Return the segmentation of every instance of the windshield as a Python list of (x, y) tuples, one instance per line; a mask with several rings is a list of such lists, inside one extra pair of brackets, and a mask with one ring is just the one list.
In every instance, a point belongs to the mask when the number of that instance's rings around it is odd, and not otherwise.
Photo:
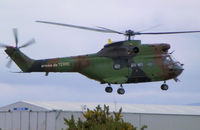
[(162, 57), (164, 58), (163, 59), (165, 64), (169, 64), (173, 62), (172, 57), (171, 59), (170, 55), (166, 55)]
[(172, 61), (177, 62), (177, 61), (173, 55), (171, 54), (169, 55)]
[(182, 65), (181, 64), (181, 63), (176, 60), (173, 55), (169, 54), (170, 55), (164, 55), (163, 58), (164, 64), (168, 65), (169, 69), (170, 68), (176, 67), (175, 68)]
[(174, 57), (172, 54), (167, 54), (169, 55), (164, 55), (163, 58), (164, 62), (165, 62), (169, 64), (170, 63), (174, 63), (178, 62)]

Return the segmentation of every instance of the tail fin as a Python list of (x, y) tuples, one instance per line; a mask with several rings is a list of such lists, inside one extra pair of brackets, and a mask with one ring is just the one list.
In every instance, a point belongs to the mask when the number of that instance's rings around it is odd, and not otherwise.
[(8, 55), (18, 66), (23, 72), (28, 72), (29, 68), (31, 67), (34, 62), (34, 60), (28, 57), (24, 54), (17, 48), (11, 47), (6, 47), (6, 50), (5, 51)]

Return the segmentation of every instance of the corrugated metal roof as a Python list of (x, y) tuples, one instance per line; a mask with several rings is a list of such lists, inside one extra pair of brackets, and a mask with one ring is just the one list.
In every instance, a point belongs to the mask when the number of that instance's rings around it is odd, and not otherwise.
[(64, 102), (41, 102), (24, 101), (20, 102), (17, 102), (0, 108), (0, 111), (14, 110), (12, 109), (17, 107), (21, 108), (25, 108), (26, 107), (33, 111), (51, 111), (55, 110), (70, 111), (82, 111), (87, 109), (85, 108), (88, 108), (92, 110), (98, 105), (100, 105), (103, 107), (104, 104), (109, 106), (110, 107), (110, 111), (116, 111), (120, 109), (122, 106), (122, 110), (123, 112), (132, 113), (137, 113), (156, 114), (172, 114), (191, 115), (200, 115), (200, 106), (185, 106), (165, 105), (159, 105), (139, 104), (131, 104), (111, 103), (84, 103)]

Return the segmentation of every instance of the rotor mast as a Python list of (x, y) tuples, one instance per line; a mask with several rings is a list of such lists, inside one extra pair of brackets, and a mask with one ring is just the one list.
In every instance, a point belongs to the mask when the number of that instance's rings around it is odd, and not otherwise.
[(128, 30), (124, 32), (126, 33), (123, 35), (127, 36), (129, 41), (130, 41), (132, 36), (132, 40), (134, 40), (135, 32), (132, 30)]

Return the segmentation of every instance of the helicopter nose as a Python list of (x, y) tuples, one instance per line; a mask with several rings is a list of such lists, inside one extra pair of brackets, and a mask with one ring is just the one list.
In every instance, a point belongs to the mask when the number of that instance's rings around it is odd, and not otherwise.
[(182, 73), (184, 69), (183, 66), (185, 64), (175, 64), (174, 68), (175, 66), (175, 74), (178, 76)]

